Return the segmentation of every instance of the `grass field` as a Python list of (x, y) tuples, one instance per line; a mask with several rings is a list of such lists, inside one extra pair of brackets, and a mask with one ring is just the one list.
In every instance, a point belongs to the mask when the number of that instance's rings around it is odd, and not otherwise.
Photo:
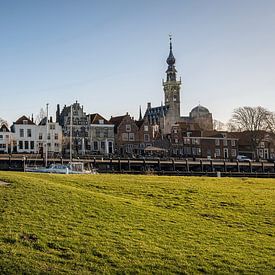
[(270, 274), (275, 273), (274, 254), (274, 221), (275, 179), (241, 179), (219, 178), (141, 176), (119, 175), (56, 175), (0, 172), (0, 181), (8, 181), (11, 185), (0, 185), (0, 274), (23, 274), (51, 273), (58, 274), (119, 273), (123, 274), (134, 273), (148, 274), (153, 273), (176, 273), (189, 274), (208, 273), (225, 274), (240, 273), (249, 274), (253, 273)]

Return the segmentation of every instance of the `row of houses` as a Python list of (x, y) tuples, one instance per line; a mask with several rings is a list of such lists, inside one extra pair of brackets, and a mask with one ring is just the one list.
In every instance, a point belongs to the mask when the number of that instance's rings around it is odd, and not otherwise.
[(69, 106), (64, 106), (61, 112), (57, 104), (56, 120), (44, 118), (37, 124), (30, 118), (26, 116), (22, 116), (9, 127), (4, 122), (0, 127), (0, 153), (6, 153), (37, 154), (44, 155), (47, 148), (49, 156), (68, 156), (71, 149), (74, 156), (92, 156), (96, 155), (128, 157), (148, 156), (170, 156), (182, 158), (188, 158), (236, 159), (237, 155), (244, 154), (252, 158), (268, 159), (275, 158), (275, 137), (270, 133), (265, 133), (258, 147), (255, 155), (249, 144), (249, 137), (248, 133), (207, 130), (203, 129), (198, 123), (192, 122), (179, 122), (172, 125), (170, 133), (166, 134), (162, 133), (156, 124), (151, 124), (146, 117), (136, 120), (127, 113), (121, 116), (112, 117), (108, 120), (98, 113), (86, 114), (82, 106), (77, 102)]
[(4, 122), (0, 127), (0, 153), (46, 154), (45, 153), (47, 147), (48, 154), (54, 156), (69, 155), (71, 149), (74, 156), (95, 155), (120, 155), (143, 154), (146, 147), (152, 145), (153, 137), (153, 128), (143, 120), (134, 120), (128, 113), (122, 116), (112, 117), (109, 121), (98, 113), (90, 114), (86, 114), (78, 102), (76, 102), (70, 106), (65, 106), (60, 113), (60, 105), (57, 106), (56, 121), (53, 121), (51, 116), (47, 121), (46, 117), (41, 120), (39, 124), (36, 124), (33, 119), (24, 115), (14, 122), (10, 128)]

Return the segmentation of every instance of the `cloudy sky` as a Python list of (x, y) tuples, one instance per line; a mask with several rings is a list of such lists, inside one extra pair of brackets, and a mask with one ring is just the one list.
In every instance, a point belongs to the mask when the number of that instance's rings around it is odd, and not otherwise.
[(121, 115), (128, 112), (137, 118), (140, 104), (144, 112), (148, 101), (152, 102), (152, 106), (158, 106), (163, 99), (162, 80), (165, 76), (166, 65), (165, 61), (169, 51), (169, 33), (173, 34), (173, 46), (176, 59), (176, 67), (183, 83), (181, 94), (181, 115), (187, 115), (192, 108), (200, 103), (211, 111), (216, 119), (226, 122), (230, 117), (234, 108), (245, 105), (252, 106), (261, 105), (275, 112), (275, 0), (269, 0), (188, 0), (142, 0), (136, 1), (132, 0), (77, 0), (34, 0), (14, 1), (2, 0), (0, 4), (0, 96), (1, 100), (0, 116), (11, 123), (22, 115), (35, 116), (49, 103), (51, 115), (55, 114), (56, 104), (67, 105), (78, 100), (88, 114), (97, 112), (108, 118), (112, 115)]

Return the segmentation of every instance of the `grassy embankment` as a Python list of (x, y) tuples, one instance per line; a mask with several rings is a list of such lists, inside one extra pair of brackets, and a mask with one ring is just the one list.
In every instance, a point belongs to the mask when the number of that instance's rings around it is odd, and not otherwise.
[(274, 199), (275, 179), (247, 179), (139, 176), (119, 175), (55, 175), (0, 172), (0, 180), (10, 182), (9, 186), (0, 186), (0, 274), (27, 273), (88, 273), (93, 272), (118, 273), (179, 273), (259, 273), (274, 274)]

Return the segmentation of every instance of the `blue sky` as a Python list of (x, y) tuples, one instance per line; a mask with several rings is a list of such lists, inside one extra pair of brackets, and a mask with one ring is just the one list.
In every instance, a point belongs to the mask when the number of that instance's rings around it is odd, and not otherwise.
[(7, 1), (1, 0), (0, 5), (0, 76), (0, 95), (1, 99), (0, 116), (11, 123), (23, 114), (36, 116), (48, 101), (50, 105), (50, 113), (54, 116), (57, 102), (62, 107), (78, 100), (83, 106), (87, 113), (98, 112), (107, 117), (128, 113), (137, 118), (139, 105), (145, 110), (148, 101), (152, 102), (152, 106), (158, 106), (163, 99), (162, 80), (165, 76), (166, 65), (165, 61), (169, 51), (168, 33), (173, 33), (173, 45), (178, 75), (182, 77), (183, 85), (181, 92), (181, 115), (187, 115), (193, 107), (200, 104), (207, 107), (213, 114), (214, 118), (225, 122), (229, 119), (234, 108), (245, 105), (254, 106), (261, 105), (275, 112), (275, 1), (238, 0), (188, 0), (151, 0), (143, 1), (125, 0), (77, 1), (65, 0)]

